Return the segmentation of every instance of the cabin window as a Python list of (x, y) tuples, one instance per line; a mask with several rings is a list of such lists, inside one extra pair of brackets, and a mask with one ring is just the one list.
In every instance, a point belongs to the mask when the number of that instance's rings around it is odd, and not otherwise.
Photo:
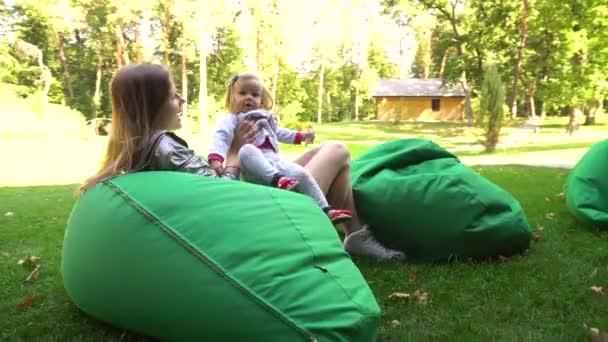
[(440, 99), (432, 99), (432, 111), (435, 112), (439, 112), (440, 110)]

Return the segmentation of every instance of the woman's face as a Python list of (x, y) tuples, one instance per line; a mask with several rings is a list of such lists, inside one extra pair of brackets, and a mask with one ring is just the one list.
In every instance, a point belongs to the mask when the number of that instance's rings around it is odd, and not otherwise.
[(246, 112), (260, 108), (262, 97), (262, 86), (258, 80), (254, 79), (239, 79), (234, 85), (234, 91), (232, 95), (232, 100), (234, 105), (234, 109), (236, 113)]
[(167, 99), (163, 104), (160, 109), (158, 114), (161, 125), (160, 129), (172, 130), (176, 130), (182, 127), (181, 120), (182, 104), (183, 106), (184, 100), (177, 92), (173, 83), (171, 86), (169, 95)]

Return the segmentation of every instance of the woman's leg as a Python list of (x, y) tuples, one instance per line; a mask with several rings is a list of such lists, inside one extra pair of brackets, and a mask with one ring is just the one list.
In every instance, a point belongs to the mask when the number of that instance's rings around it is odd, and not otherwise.
[(328, 141), (304, 153), (302, 156), (295, 160), (295, 163), (302, 165), (312, 176), (317, 182), (320, 188), (326, 196), (327, 200), (332, 207), (350, 210), (352, 211), (352, 217), (351, 221), (343, 225), (346, 236), (362, 228), (362, 224), (356, 211), (350, 180), (350, 154), (347, 147), (343, 144), (338, 142)]

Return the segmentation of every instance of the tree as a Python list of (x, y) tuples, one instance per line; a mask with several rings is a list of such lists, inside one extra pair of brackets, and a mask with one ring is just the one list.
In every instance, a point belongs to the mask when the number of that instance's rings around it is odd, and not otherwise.
[(482, 130), (483, 136), (480, 142), (485, 148), (486, 152), (493, 152), (499, 140), (504, 114), (503, 108), (504, 102), (504, 89), (501, 78), (498, 72), (497, 66), (493, 63), (487, 66), (482, 85), (480, 99), (480, 108), (477, 121), (478, 125)]

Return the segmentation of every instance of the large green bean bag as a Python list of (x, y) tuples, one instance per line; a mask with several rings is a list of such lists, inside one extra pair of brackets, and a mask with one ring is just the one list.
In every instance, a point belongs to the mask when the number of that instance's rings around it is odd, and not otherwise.
[(74, 206), (65, 235), (62, 266), (64, 285), (70, 297), (83, 311), (105, 322), (150, 336), (171, 340), (204, 341), (370, 341), (375, 340), (379, 319), (379, 307), (367, 284), (344, 250), (329, 220), (309, 197), (287, 191), (232, 181), (212, 179), (184, 173), (164, 172), (141, 172), (107, 180), (87, 192)]
[(604, 141), (594, 144), (579, 161), (569, 175), (568, 178), (565, 191), (567, 205), (570, 211), (573, 215), (581, 220), (594, 224), (604, 230), (608, 230), (608, 139)]
[(460, 257), (470, 257), (477, 258), (511, 254), (523, 251), (528, 248), (531, 235), (526, 217), (519, 203), (508, 193), (463, 164), (453, 155), (431, 141), (420, 139), (406, 139), (388, 142), (371, 148), (353, 162), (353, 188), (359, 213), (372, 227), (377, 239), (390, 247), (401, 250), (410, 257), (436, 261)]

